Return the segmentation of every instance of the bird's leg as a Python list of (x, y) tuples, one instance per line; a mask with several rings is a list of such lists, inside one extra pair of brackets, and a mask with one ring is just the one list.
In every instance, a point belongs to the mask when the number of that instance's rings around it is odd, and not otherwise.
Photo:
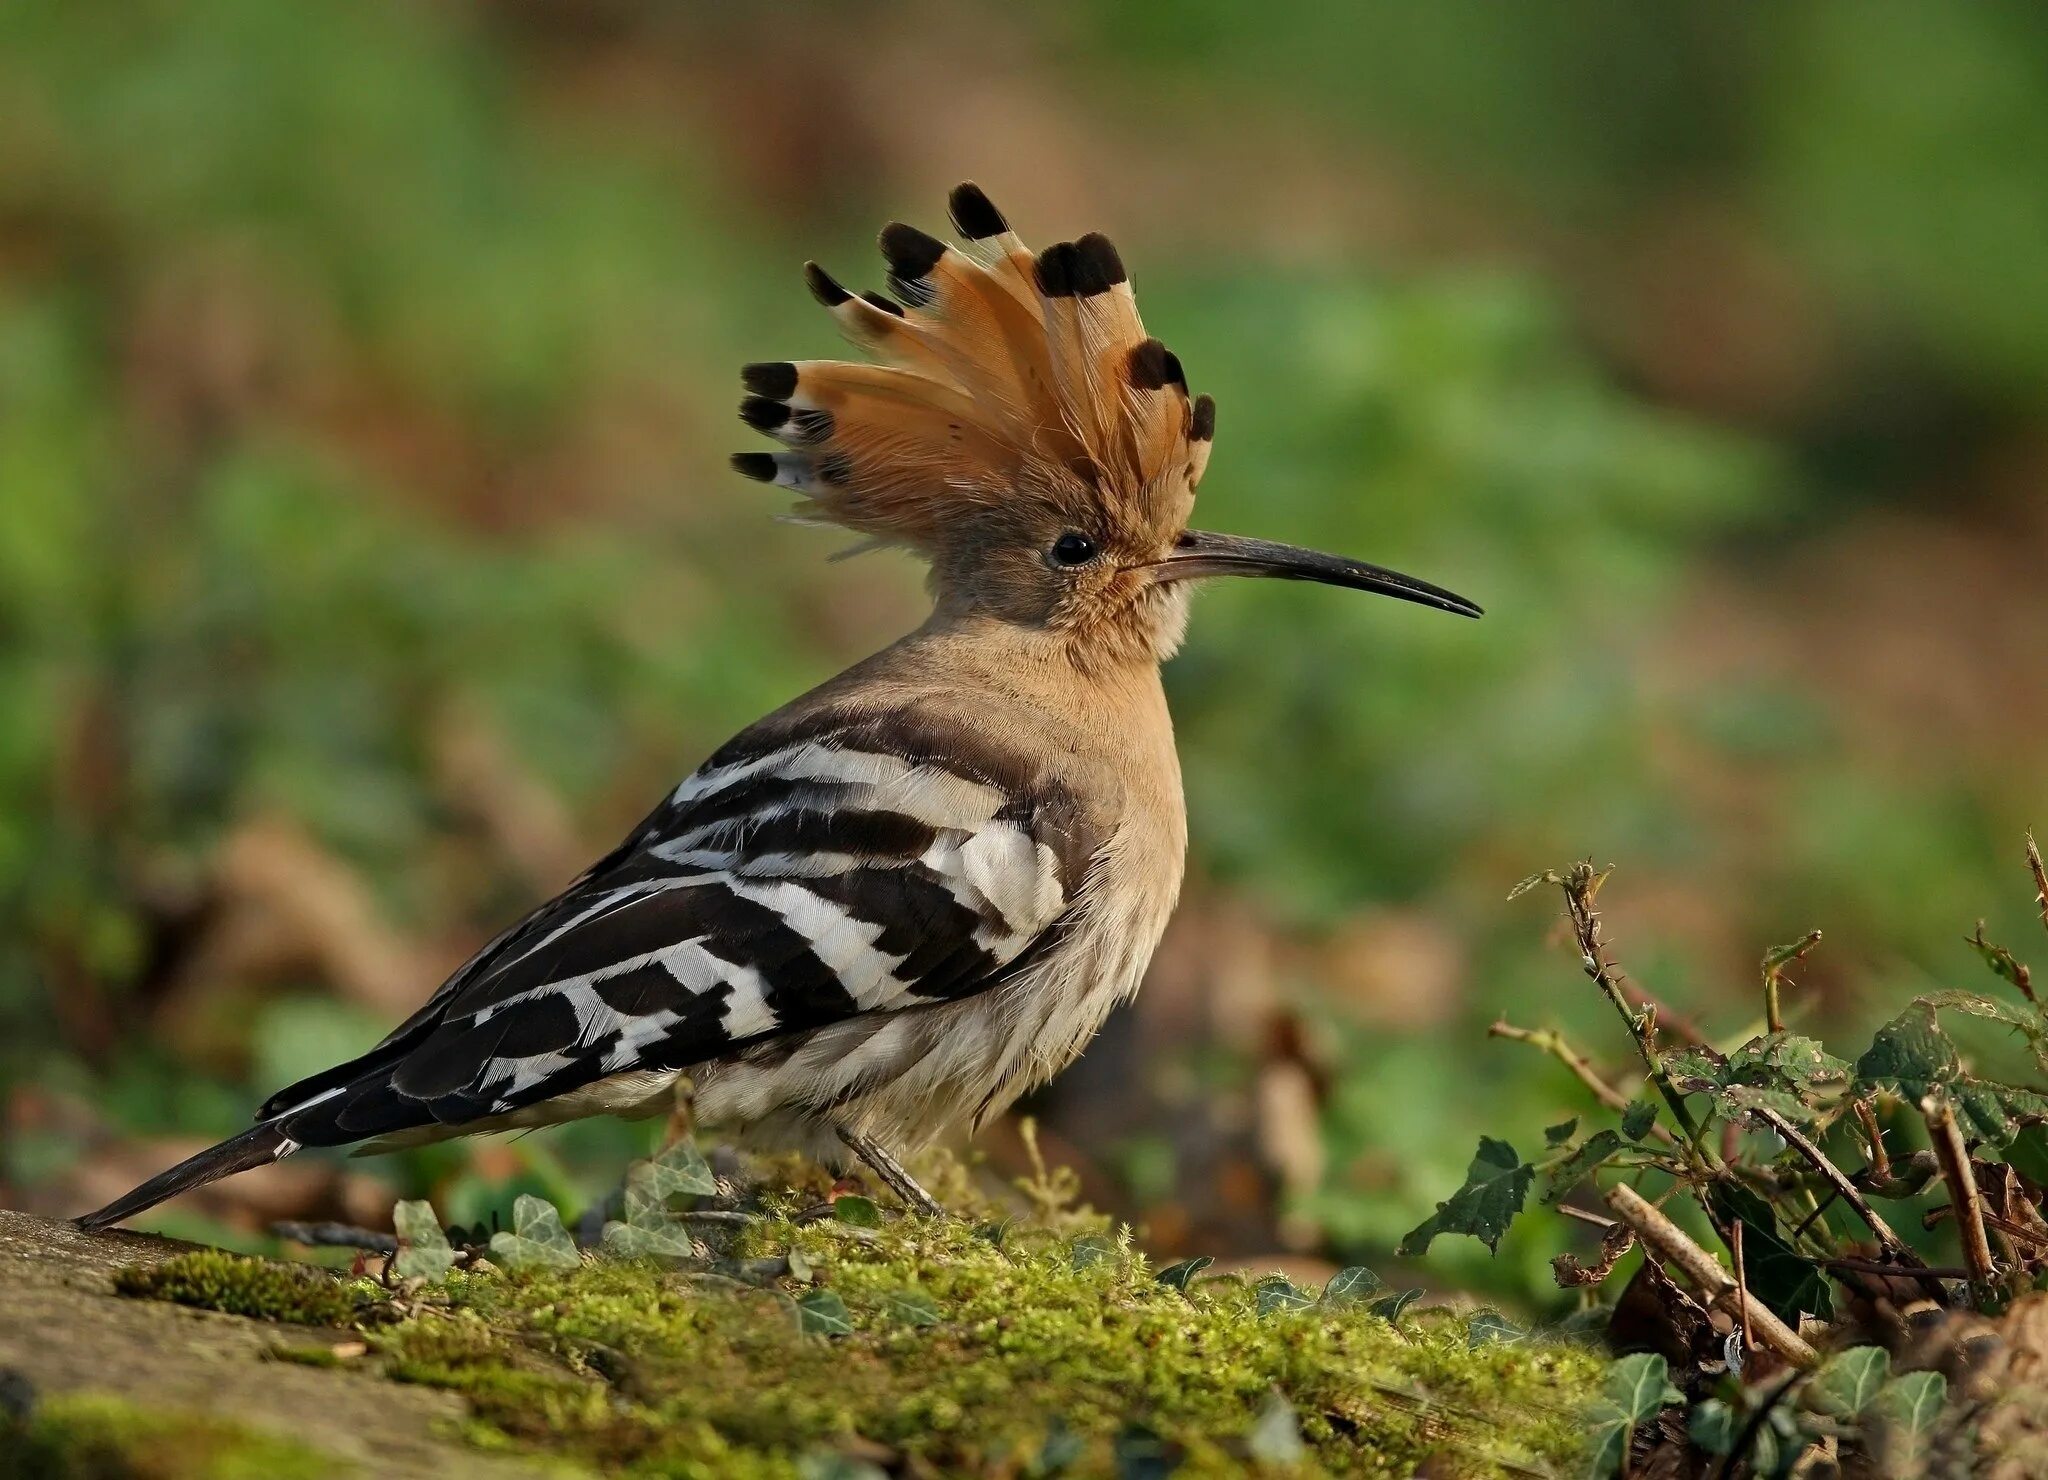
[(840, 1138), (879, 1178), (891, 1191), (913, 1211), (931, 1217), (946, 1217), (945, 1208), (922, 1188), (893, 1155), (877, 1141), (842, 1125), (837, 1131)]

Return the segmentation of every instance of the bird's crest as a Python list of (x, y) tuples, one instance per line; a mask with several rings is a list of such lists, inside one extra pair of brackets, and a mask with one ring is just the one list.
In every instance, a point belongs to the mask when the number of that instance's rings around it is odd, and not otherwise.
[(1215, 409), (1209, 396), (1191, 397), (1178, 358), (1144, 330), (1121, 258), (1108, 239), (1095, 232), (1032, 254), (979, 187), (968, 182), (951, 192), (951, 216), (964, 245), (955, 248), (907, 224), (889, 224), (879, 236), (893, 296), (850, 292), (815, 264), (806, 265), (807, 285), (873, 365), (820, 360), (746, 366), (742, 419), (785, 444), (781, 452), (735, 454), (738, 471), (803, 494), (806, 513), (885, 541), (932, 550), (944, 530), (972, 509), (1035, 496), (1091, 500), (1112, 522), (1177, 531), (1208, 457)]

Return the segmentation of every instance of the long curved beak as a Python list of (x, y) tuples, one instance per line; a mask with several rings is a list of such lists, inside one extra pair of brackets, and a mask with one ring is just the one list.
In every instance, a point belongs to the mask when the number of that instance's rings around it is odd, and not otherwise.
[(1181, 535), (1172, 554), (1151, 566), (1154, 581), (1162, 583), (1219, 575), (1235, 575), (1311, 581), (1391, 596), (1476, 619), (1483, 609), (1465, 598), (1421, 580), (1376, 565), (1280, 543), (1239, 536), (1187, 531)]

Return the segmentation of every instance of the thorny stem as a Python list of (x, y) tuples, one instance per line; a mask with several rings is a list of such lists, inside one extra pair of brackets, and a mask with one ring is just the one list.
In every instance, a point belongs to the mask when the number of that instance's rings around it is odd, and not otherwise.
[(2044, 928), (2048, 928), (2048, 865), (2044, 865), (2042, 854), (2030, 830), (2026, 835), (2025, 850), (2028, 864), (2036, 889), (2036, 902)]
[(1809, 932), (1798, 945), (1787, 954), (1775, 960), (1776, 952), (1766, 956), (1762, 969), (1767, 1031), (1773, 1033), (1781, 1032), (1784, 1028), (1780, 1002), (1780, 994), (1785, 970), (1803, 959), (1822, 940), (1822, 932), (1815, 930)]
[(1892, 1172), (1889, 1156), (1884, 1144), (1881, 1127), (1871, 1106), (1866, 1100), (1859, 1099), (1854, 1102), (1853, 1111), (1866, 1137), (1869, 1149), (1868, 1175), (1877, 1182), (1886, 1183), (1891, 1180)]
[(1691, 1153), (1710, 1166), (1717, 1159), (1701, 1141), (1701, 1131), (1661, 1065), (1654, 1034), (1657, 1011), (1654, 1003), (1640, 1014), (1632, 1010), (1623, 991), (1623, 973), (1609, 956), (1598, 913), (1591, 904), (1605, 875), (1596, 873), (1589, 861), (1575, 864), (1561, 881), (1584, 972), (1602, 989), (1622, 1018), (1654, 1084), (1685, 1132)]
[(1974, 1284), (1987, 1291), (1995, 1282), (1996, 1272), (1983, 1219), (1983, 1207), (1966, 1146), (1951, 1105), (1938, 1093), (1921, 1100), (1920, 1108), (1928, 1124), (1932, 1145), (1954, 1207), (1962, 1250)]
[(1917, 1265), (1923, 1262), (1898, 1236), (1841, 1169), (1834, 1164), (1817, 1145), (1786, 1117), (1770, 1107), (1758, 1106), (1753, 1113), (1770, 1125), (1777, 1134), (1815, 1169), (1872, 1230), (1885, 1252), (1903, 1263)]
[[(1509, 1023), (1503, 1019), (1494, 1022), (1488, 1029), (1489, 1036), (1525, 1043), (1558, 1059), (1605, 1106), (1618, 1112), (1626, 1111), (1630, 1103), (1629, 1097), (1602, 1079), (1586, 1057), (1577, 1051), (1559, 1031), (1527, 1029)], [(1653, 1121), (1650, 1133), (1668, 1144), (1675, 1140), (1666, 1127)]]

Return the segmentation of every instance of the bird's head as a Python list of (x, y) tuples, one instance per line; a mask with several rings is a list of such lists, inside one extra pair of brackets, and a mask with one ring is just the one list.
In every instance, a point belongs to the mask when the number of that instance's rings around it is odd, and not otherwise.
[(1120, 256), (1096, 233), (1030, 253), (978, 186), (961, 184), (950, 197), (961, 249), (898, 223), (880, 236), (894, 298), (849, 292), (813, 263), (805, 271), (812, 292), (877, 364), (811, 361), (748, 365), (741, 418), (783, 443), (784, 451), (735, 455), (738, 471), (802, 493), (805, 514), (926, 556), (941, 610), (993, 618), (1043, 632), (1082, 661), (1163, 660), (1180, 642), (1192, 580), (1228, 574), (1307, 580), (1385, 594), (1474, 617), (1477, 605), (1432, 585), (1371, 564), (1260, 540), (1188, 528), (1215, 431), (1213, 400), (1191, 395), (1179, 359), (1144, 331)]

